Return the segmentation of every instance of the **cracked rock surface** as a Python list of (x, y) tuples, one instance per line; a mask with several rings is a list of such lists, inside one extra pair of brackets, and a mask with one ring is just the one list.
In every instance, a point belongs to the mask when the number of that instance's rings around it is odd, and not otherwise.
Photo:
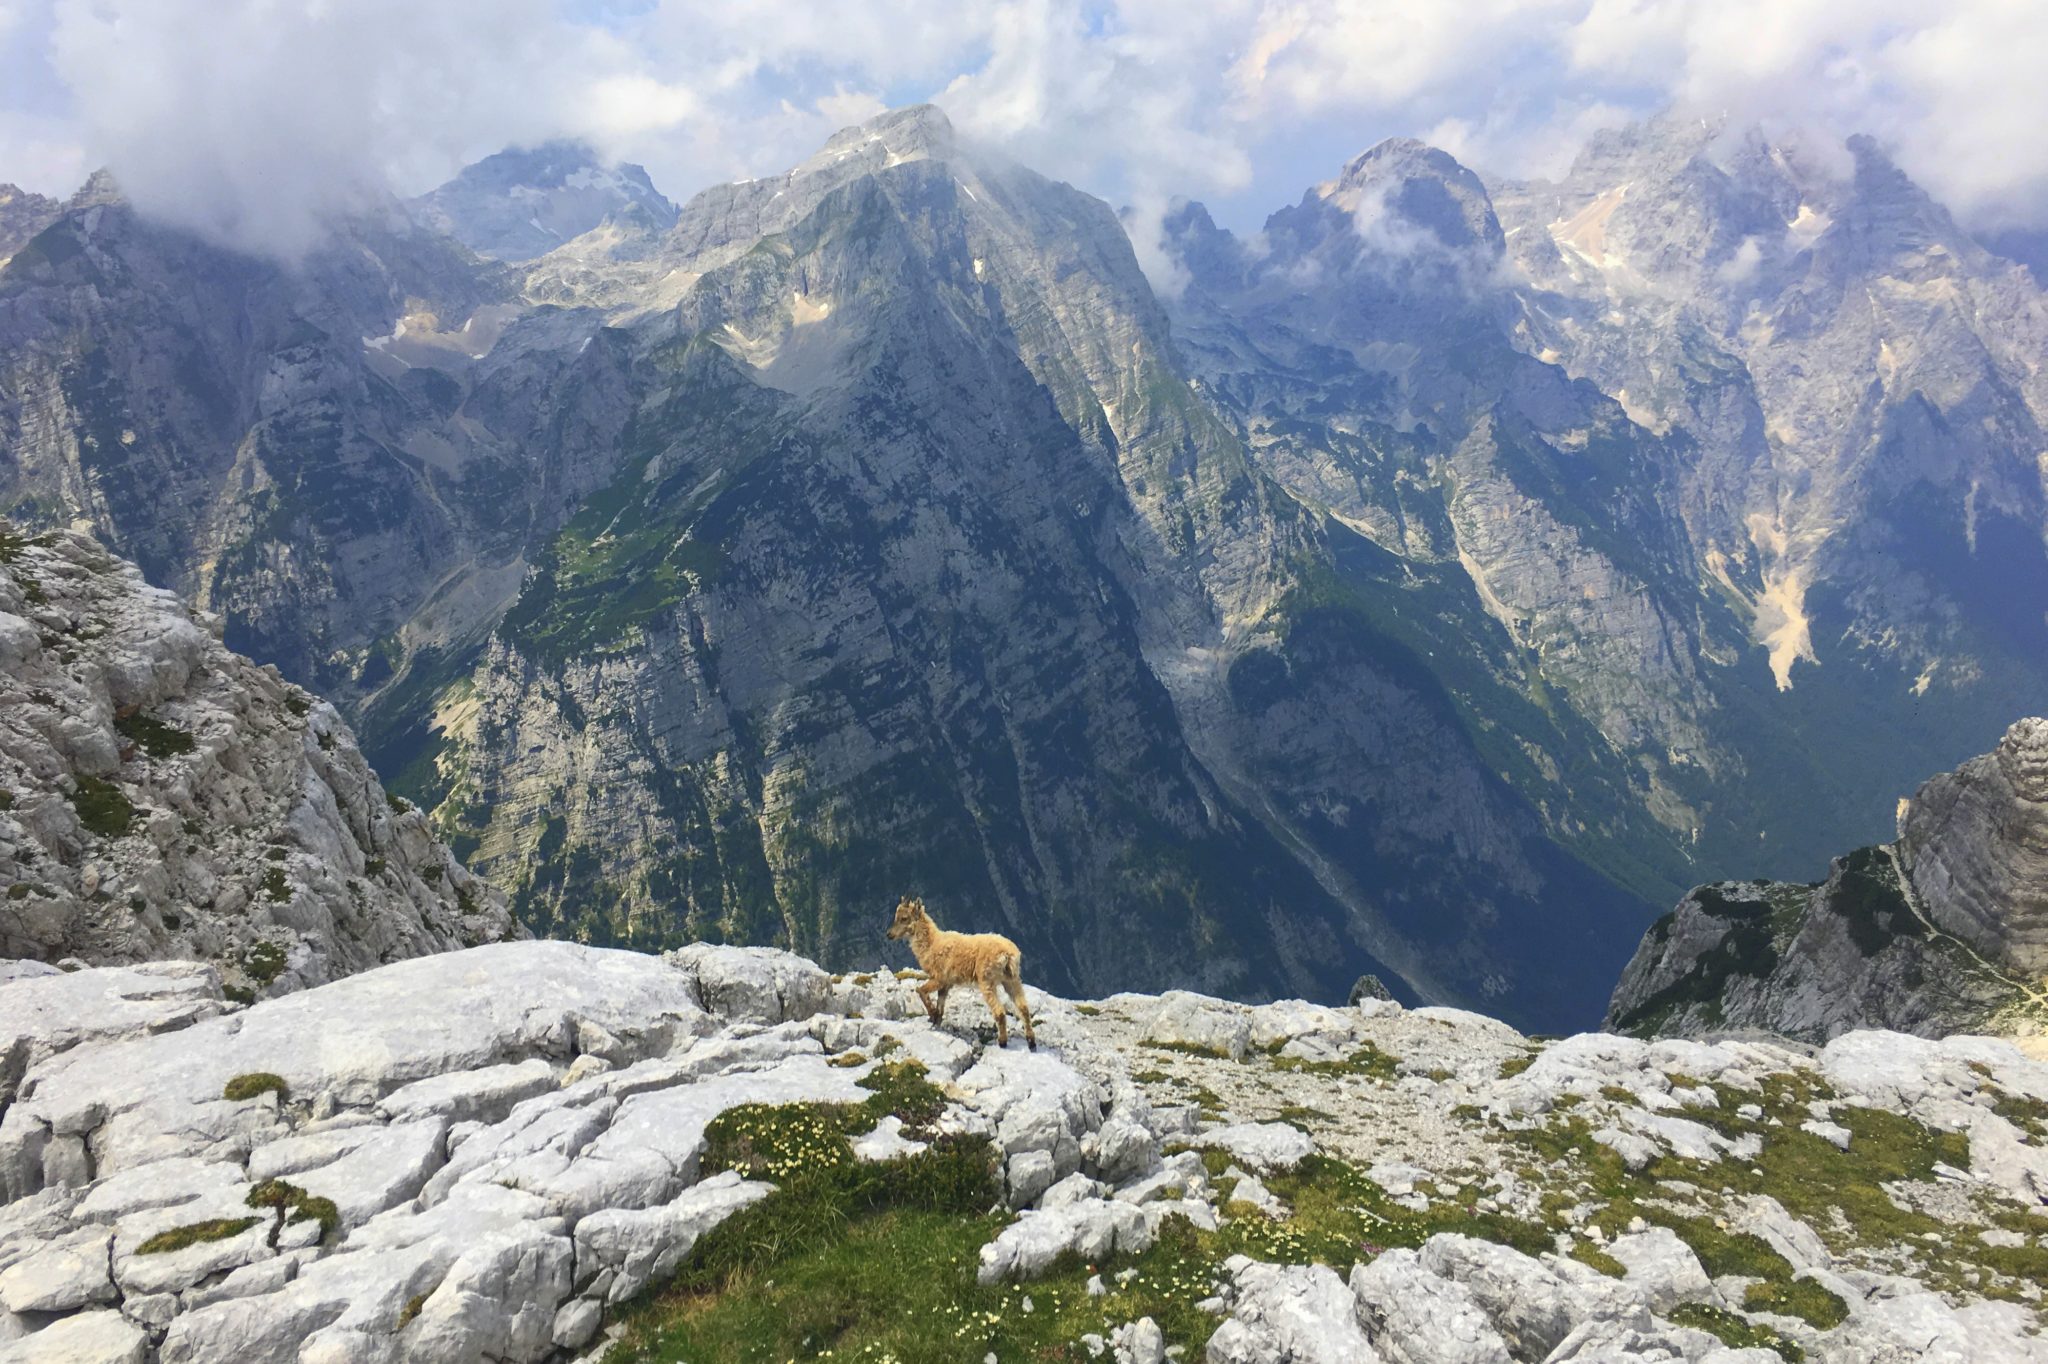
[[(709, 1125), (741, 1104), (857, 1104), (881, 1056), (918, 1061), (946, 1101), (930, 1132), (986, 1139), (1010, 1207), (979, 1256), (983, 1284), (1039, 1280), (1076, 1255), (1121, 1287), (1128, 1263), (1166, 1236), (1237, 1236), (1261, 1251), (1214, 1262), (1199, 1340), (1147, 1317), (1076, 1342), (1077, 1356), (1225, 1361), (1583, 1361), (1760, 1364), (1778, 1354), (1728, 1342), (1739, 1326), (1834, 1364), (1876, 1359), (2041, 1360), (2040, 1285), (2009, 1272), (2048, 1245), (2048, 1070), (1995, 1039), (1849, 1033), (1816, 1054), (1782, 1044), (1581, 1036), (1536, 1043), (1483, 1016), (1369, 1000), (1346, 1010), (1291, 1003), (1255, 1010), (1258, 1045), (1241, 1055), (1149, 1041), (1161, 1012), (1235, 1014), (1226, 1001), (1129, 995), (1077, 1005), (1033, 990), (1041, 1049), (997, 1048), (957, 1011), (935, 1028), (893, 972), (835, 978), (802, 958), (768, 949), (700, 946), (664, 958), (555, 942), (511, 942), (397, 963), (239, 1010), (218, 1002), (204, 966), (161, 965), (162, 998), (145, 999), (138, 967), (5, 973), (0, 1008), (20, 1070), (0, 1127), (0, 1361), (566, 1361), (587, 1351), (726, 1219), (777, 1192), (775, 1179), (704, 1167)], [(1810, 1155), (1821, 1180), (1899, 1137), (1934, 1148), (1880, 1195), (1945, 1233), (1857, 1243), (1851, 1224), (1802, 1218), (1799, 1191), (1750, 1179), (1785, 1151)], [(860, 1160), (904, 1160), (921, 1144), (887, 1119), (852, 1141)], [(329, 1203), (326, 1219), (289, 1217), (249, 1198), (265, 1179)], [(1730, 1273), (1710, 1226), (1754, 1240), (1765, 1277)], [(1315, 1241), (1317, 1220), (1373, 1210), (1371, 1237)], [(1758, 1282), (1833, 1295), (1827, 1312), (1756, 1296)]]

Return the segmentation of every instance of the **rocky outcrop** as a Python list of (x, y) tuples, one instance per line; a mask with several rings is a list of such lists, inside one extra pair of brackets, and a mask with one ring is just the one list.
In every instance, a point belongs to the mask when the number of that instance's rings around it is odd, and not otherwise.
[(31, 537), (0, 521), (0, 950), (14, 957), (111, 963), (190, 957), (213, 964), (210, 998), (280, 993), (392, 961), (516, 934), (501, 894), (470, 874), (429, 831), (424, 814), (384, 792), (336, 710), (222, 646), (217, 621), (195, 612), (82, 534), (64, 530)]
[(1995, 751), (1925, 783), (1901, 812), (1897, 851), (1919, 905), (1937, 928), (1956, 936), (1987, 957), (2034, 981), (2048, 978), (2048, 720), (2027, 717), (2008, 729)]
[[(1078, 1006), (1034, 990), (1041, 1049), (996, 1049), (986, 1036), (928, 1022), (908, 980), (886, 971), (841, 978), (775, 950), (701, 946), (666, 957), (528, 941), (397, 963), (219, 1017), (174, 987), (153, 1016), (131, 968), (5, 972), (0, 1015), (26, 1065), (0, 1119), (0, 1360), (191, 1364), (576, 1359), (621, 1328), (659, 1322), (655, 1291), (748, 1210), (784, 1197), (796, 1167), (737, 1168), (721, 1130), (823, 1132), (819, 1114), (870, 1103), (893, 1067), (937, 1087), (939, 1108), (854, 1126), (843, 1159), (923, 1172), (934, 1145), (979, 1153), (1006, 1208), (963, 1208), (988, 1240), (932, 1282), (944, 1305), (920, 1330), (990, 1331), (1007, 1316), (1032, 1322), (1034, 1292), (1071, 1324), (1099, 1299), (1100, 1326), (1047, 1343), (1079, 1357), (1223, 1364), (1601, 1361), (1760, 1364), (1796, 1349), (1827, 1362), (1916, 1358), (1929, 1341), (1982, 1364), (2037, 1360), (2047, 1178), (2036, 1111), (2048, 1104), (2048, 1069), (1991, 1040), (1851, 1033), (1811, 1057), (1784, 1046), (1580, 1036), (1536, 1044), (1489, 1018), (1377, 1001), (1342, 1011), (1289, 1002), (1257, 1013), (1272, 1050), (1236, 1058), (1144, 1042), (1162, 1000), (1131, 994)], [(757, 1274), (697, 1281), (692, 1312), (772, 1280), (786, 1228), (767, 1206)], [(1130, 1321), (1131, 1260), (1165, 1239), (1175, 1247), (1157, 1286), (1179, 1310)], [(1298, 1209), (1202, 1147), (1250, 1158), (1284, 1148), (1263, 1178), (1293, 1181)], [(809, 1262), (815, 1290), (850, 1293), (848, 1313), (893, 1310)], [(152, 968), (167, 986), (206, 968), (171, 962)], [(1304, 1062), (1296, 1046), (1339, 1047), (1343, 1060)], [(1853, 1189), (1846, 1216), (1807, 1222)]]
[(2048, 1027), (2048, 912), (2048, 785), (2043, 778), (2048, 722), (2030, 717), (2012, 725), (1995, 751), (1928, 781), (1900, 809), (1898, 842), (1859, 850), (1835, 861), (1825, 882), (1811, 886), (1761, 882), (1724, 882), (1697, 888), (1650, 929), (1615, 989), (1607, 1025), (1645, 1035), (1757, 1029), (1818, 1043), (1855, 1028), (1881, 1027), (1933, 1037), (1970, 1029), (2011, 1032), (2038, 1048)]
[(55, 221), (62, 205), (57, 201), (10, 184), (0, 184), (0, 265), (10, 257), (38, 233)]

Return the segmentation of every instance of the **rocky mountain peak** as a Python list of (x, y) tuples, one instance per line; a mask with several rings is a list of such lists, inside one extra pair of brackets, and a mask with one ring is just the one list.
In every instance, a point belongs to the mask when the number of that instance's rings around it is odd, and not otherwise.
[(80, 209), (96, 205), (126, 203), (126, 196), (110, 168), (102, 167), (92, 172), (86, 181), (72, 196), (65, 206), (70, 209)]
[(2035, 803), (2048, 802), (2048, 721), (2038, 717), (2029, 717), (2016, 722), (2006, 733), (1996, 751), (1996, 756), (2001, 772), (2019, 799)]
[(917, 159), (943, 160), (953, 155), (957, 148), (955, 133), (948, 117), (939, 107), (927, 103), (892, 109), (837, 132), (804, 166), (809, 167), (859, 154), (880, 154), (891, 164)]
[(1504, 238), (1487, 191), (1480, 178), (1446, 152), (1414, 139), (1389, 137), (1348, 162), (1337, 179), (1318, 187), (1313, 195), (1351, 214), (1358, 232), (1377, 251), (1410, 256), (1427, 249), (1471, 255), (1483, 263), (1498, 259), (1504, 250)]
[(534, 147), (505, 149), (469, 166), (444, 185), (412, 201), (413, 213), (425, 224), (454, 236), (482, 256), (520, 262), (551, 251), (616, 217), (650, 221), (663, 230), (675, 221), (676, 207), (657, 191), (643, 167), (631, 163), (608, 164), (586, 143), (559, 140)]

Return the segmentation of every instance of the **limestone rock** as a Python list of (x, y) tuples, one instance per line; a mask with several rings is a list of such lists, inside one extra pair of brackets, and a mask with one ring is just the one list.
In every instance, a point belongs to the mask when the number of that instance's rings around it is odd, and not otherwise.
[(2007, 731), (1995, 751), (1925, 783), (1901, 813), (1898, 852), (1920, 906), (1935, 924), (2026, 979), (2048, 975), (2048, 719), (2019, 719)]
[[(205, 959), (238, 992), (278, 994), (390, 961), (519, 935), (501, 894), (473, 876), (430, 834), (424, 814), (385, 794), (336, 710), (223, 646), (213, 623), (81, 533), (61, 530), (28, 539), (0, 521), (0, 687), (9, 691), (0, 718), (0, 954), (112, 964), (171, 957)], [(200, 1017), (209, 1007), (194, 995), (184, 1016)]]
[(1232, 1278), (1225, 1297), (1229, 1314), (1207, 1342), (1205, 1357), (1209, 1364), (1377, 1364), (1384, 1358), (1367, 1339), (1357, 1320), (1357, 1300), (1335, 1272), (1324, 1266), (1275, 1266), (1235, 1257), (1226, 1266)]
[(1204, 1146), (1225, 1151), (1233, 1158), (1257, 1171), (1292, 1169), (1315, 1150), (1313, 1139), (1298, 1128), (1286, 1123), (1241, 1123), (1211, 1129), (1198, 1135), (1198, 1143)]
[(830, 982), (824, 970), (806, 959), (774, 949), (694, 944), (667, 954), (665, 959), (693, 983), (701, 1008), (724, 1019), (772, 1024), (811, 1017), (823, 1008)]
[(1459, 1284), (1444, 1279), (1424, 1268), (1416, 1251), (1396, 1249), (1383, 1252), (1369, 1264), (1354, 1268), (1349, 1284), (1368, 1334), (1377, 1349), (1394, 1364), (1512, 1364), (1507, 1345), (1469, 1293)]
[(1039, 1275), (1063, 1254), (1073, 1253), (1093, 1262), (1114, 1253), (1137, 1254), (1151, 1245), (1154, 1233), (1140, 1209), (1122, 1201), (1089, 1198), (1066, 1203), (1051, 1209), (1026, 1210), (981, 1250), (977, 1278), (982, 1284), (1028, 1279)]
[(144, 1364), (149, 1358), (149, 1339), (143, 1330), (114, 1311), (91, 1311), (64, 1318), (40, 1331), (9, 1343), (0, 1343), (0, 1364)]
[(1819, 1044), (1849, 1030), (1881, 1028), (1927, 1036), (2024, 1028), (2022, 984), (2048, 969), (2048, 722), (2029, 718), (2012, 724), (1996, 751), (1928, 781), (1901, 808), (1898, 842), (1839, 857), (1820, 887), (1762, 883), (1720, 883), (1697, 888), (1648, 932), (1614, 990), (1608, 1026), (1639, 1033), (1689, 1034), (1749, 1027)]
[(1162, 996), (1145, 1032), (1146, 1040), (1172, 1046), (1181, 1046), (1241, 1060), (1250, 1046), (1252, 1034), (1250, 1012), (1244, 1006), (1183, 991), (1171, 991)]
[(601, 1209), (578, 1221), (575, 1234), (578, 1272), (588, 1278), (607, 1271), (612, 1275), (605, 1299), (616, 1304), (637, 1296), (644, 1287), (666, 1276), (689, 1255), (698, 1238), (730, 1216), (773, 1192), (771, 1184), (743, 1179), (737, 1172), (727, 1171), (703, 1180), (663, 1206), (641, 1210)]
[(1687, 1302), (1711, 1301), (1716, 1297), (1712, 1284), (1694, 1252), (1668, 1228), (1656, 1227), (1615, 1238), (1605, 1246), (1606, 1253), (1626, 1267), (1626, 1283), (1642, 1292), (1644, 1302), (1654, 1312), (1662, 1315)]

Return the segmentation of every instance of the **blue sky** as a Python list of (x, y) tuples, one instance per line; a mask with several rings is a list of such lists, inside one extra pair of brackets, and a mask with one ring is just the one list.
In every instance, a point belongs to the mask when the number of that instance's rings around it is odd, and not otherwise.
[(558, 136), (586, 137), (608, 154), (638, 161), (677, 199), (715, 181), (777, 173), (841, 126), (889, 105), (936, 99), (962, 129), (1148, 218), (1177, 193), (1204, 199), (1227, 225), (1247, 229), (1384, 135), (1417, 135), (1496, 175), (1557, 171), (1589, 133), (1670, 103), (1827, 133), (1873, 132), (1912, 173), (1978, 225), (2048, 222), (2048, 6), (2030, 0), (1614, 0), (1402, 0), (1001, 0), (723, 0), (0, 0), (0, 179), (63, 194), (93, 165), (109, 164), (141, 206), (246, 246), (294, 250), (329, 216), (382, 191), (417, 192), (497, 147)]

